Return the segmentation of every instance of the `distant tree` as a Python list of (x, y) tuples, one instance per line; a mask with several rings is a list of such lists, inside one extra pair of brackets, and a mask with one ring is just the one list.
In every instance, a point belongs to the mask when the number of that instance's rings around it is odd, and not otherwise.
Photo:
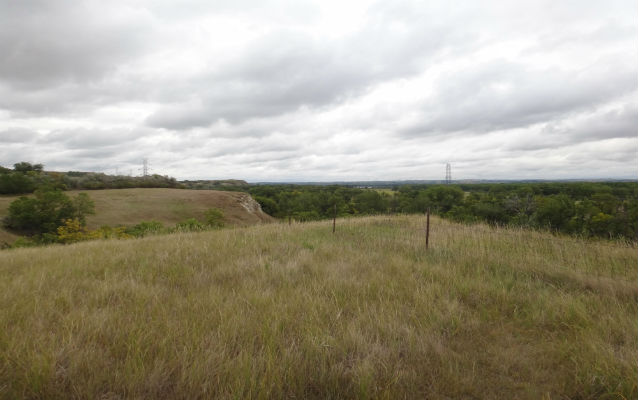
[(22, 194), (29, 193), (33, 192), (36, 186), (34, 179), (30, 176), (24, 173), (15, 172), (11, 171), (13, 172), (0, 174), (0, 194)]
[(539, 226), (548, 228), (557, 231), (563, 230), (567, 225), (575, 213), (575, 209), (573, 201), (566, 194), (562, 194), (543, 197), (537, 199), (536, 211), (535, 215), (537, 223)]
[(61, 191), (36, 191), (35, 197), (21, 197), (10, 204), (9, 209), (9, 213), (5, 220), (5, 226), (11, 229), (37, 234), (40, 233), (53, 232), (64, 223), (64, 220), (69, 219), (73, 217), (74, 209), (71, 199)]
[(14, 170), (17, 172), (22, 172), (24, 173), (32, 171), (38, 172), (42, 172), (43, 170), (43, 164), (32, 164), (28, 162), (20, 162), (15, 164), (14, 165)]
[(355, 207), (356, 211), (363, 214), (374, 214), (383, 213), (387, 211), (388, 205), (386, 201), (377, 191), (373, 190), (364, 190), (359, 195), (354, 196), (353, 200)]
[(593, 202), (603, 213), (610, 214), (614, 214), (618, 207), (619, 203), (619, 199), (615, 196), (609, 193), (597, 193), (590, 197)]
[(600, 212), (592, 217), (589, 223), (589, 227), (592, 233), (597, 236), (609, 237), (611, 238), (613, 236), (614, 232), (613, 226), (614, 218), (610, 215)]
[(255, 201), (259, 203), (263, 211), (268, 214), (272, 216), (278, 215), (279, 211), (279, 207), (277, 203), (272, 199), (267, 197), (261, 196), (254, 196)]
[(86, 226), (86, 216), (95, 214), (95, 204), (86, 193), (80, 193), (73, 199), (74, 211), (74, 218), (76, 218), (82, 226)]
[(424, 192), (425, 198), (426, 196), (428, 206), (433, 206), (437, 212), (444, 213), (450, 211), (455, 205), (459, 205), (462, 201), (464, 197), (464, 193), (458, 186), (437, 186), (429, 188)]
[(484, 198), (479, 202), (473, 205), (471, 210), (473, 215), (487, 222), (492, 225), (499, 225), (507, 223), (507, 214), (505, 210), (501, 205), (499, 201), (488, 198)]
[(9, 204), (8, 215), (4, 218), (3, 223), (6, 228), (22, 231), (28, 231), (31, 233), (37, 233), (41, 225), (41, 219), (38, 212), (38, 207), (39, 203), (37, 199), (23, 196)]

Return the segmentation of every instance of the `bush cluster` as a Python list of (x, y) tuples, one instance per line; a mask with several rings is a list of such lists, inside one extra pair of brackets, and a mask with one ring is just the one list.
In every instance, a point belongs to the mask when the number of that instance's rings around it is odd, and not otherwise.
[(95, 214), (94, 203), (86, 193), (79, 193), (73, 199), (60, 190), (46, 190), (38, 189), (32, 197), (23, 196), (11, 203), (8, 210), (8, 214), (3, 221), (4, 226), (11, 230), (30, 235), (39, 235), (53, 233), (69, 219), (76, 219), (81, 225), (85, 225), (87, 215)]
[[(72, 217), (63, 219), (55, 229), (39, 230), (34, 226), (25, 226), (27, 232), (32, 232), (28, 236), (17, 239), (13, 244), (3, 246), (11, 248), (28, 247), (54, 243), (69, 244), (88, 240), (107, 239), (126, 239), (179, 232), (195, 232), (220, 228), (224, 226), (223, 220), (224, 216), (222, 211), (216, 208), (211, 208), (205, 212), (206, 222), (201, 222), (194, 218), (190, 218), (178, 223), (173, 227), (165, 227), (160, 221), (144, 221), (132, 226), (119, 226), (115, 227), (103, 226), (95, 230), (89, 230), (86, 226), (85, 214), (80, 216), (77, 211), (73, 213), (63, 213)], [(91, 199), (80, 196), (79, 202), (77, 197), (73, 201), (77, 204), (89, 204)], [(11, 214), (4, 222), (16, 220)], [(13, 202), (10, 207), (10, 211), (14, 203), (21, 204), (22, 198)], [(62, 192), (55, 192), (57, 197)], [(57, 211), (56, 218), (61, 214)], [(85, 206), (84, 211), (89, 210)], [(52, 220), (52, 217), (46, 220)]]

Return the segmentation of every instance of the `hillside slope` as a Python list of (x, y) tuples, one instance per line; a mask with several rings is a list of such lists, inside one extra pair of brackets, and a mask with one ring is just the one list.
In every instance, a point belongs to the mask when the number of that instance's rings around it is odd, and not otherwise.
[[(203, 221), (205, 211), (213, 207), (221, 209), (224, 213), (224, 221), (227, 225), (236, 226), (244, 226), (264, 222), (270, 222), (274, 219), (262, 211), (258, 204), (247, 193), (206, 190), (191, 190), (160, 188), (137, 188), (135, 189), (114, 189), (87, 191), (71, 191), (66, 193), (72, 196), (80, 192), (87, 193), (95, 203), (96, 214), (87, 218), (87, 224), (89, 228), (94, 229), (104, 225), (133, 225), (142, 221), (157, 220), (169, 226), (188, 218), (195, 218)], [(10, 203), (20, 196), (1, 196), (0, 201), (0, 219), (6, 215)], [(15, 240), (17, 236), (0, 229), (0, 242), (5, 241), (9, 242)]]
[(104, 224), (112, 225), (121, 224), (134, 224), (141, 221), (156, 220), (171, 225), (188, 218), (194, 218), (205, 221), (204, 214), (207, 209), (214, 207), (221, 209), (224, 213), (224, 222), (229, 225), (238, 225), (243, 226), (263, 222), (271, 222), (273, 218), (262, 212), (258, 204), (247, 193), (204, 190), (161, 189), (123, 189), (91, 191), (87, 192), (96, 204), (96, 214), (87, 219), (88, 227), (98, 227)]
[(337, 220), (337, 233), (331, 234), (331, 223), (277, 224), (121, 241), (97, 241), (65, 246), (0, 251), (0, 398), (483, 398), (488, 399), (637, 398), (637, 246), (557, 237), (530, 231), (459, 225), (433, 218), (430, 250), (425, 251), (424, 217), (404, 216)]

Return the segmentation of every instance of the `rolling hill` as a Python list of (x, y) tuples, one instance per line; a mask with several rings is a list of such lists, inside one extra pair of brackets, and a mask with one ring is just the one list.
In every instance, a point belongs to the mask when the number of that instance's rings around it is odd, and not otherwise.
[[(273, 218), (262, 212), (258, 204), (247, 194), (239, 192), (231, 192), (207, 190), (191, 190), (160, 188), (138, 188), (134, 189), (113, 189), (89, 191), (71, 191), (66, 193), (71, 196), (79, 192), (87, 193), (95, 203), (96, 214), (87, 218), (87, 225), (91, 230), (104, 225), (114, 226), (119, 225), (133, 225), (142, 221), (157, 220), (169, 226), (189, 218), (204, 220), (204, 214), (206, 210), (213, 207), (221, 209), (224, 214), (224, 223), (231, 226), (243, 226), (265, 222), (272, 222)], [(0, 219), (6, 215), (10, 203), (20, 196), (1, 196), (0, 201)], [(4, 241), (11, 242), (18, 238), (14, 234), (0, 229), (0, 243)]]
[(637, 254), (636, 244), (584, 240), (516, 229), (494, 229), (484, 225), (465, 226), (432, 217), (431, 248), (426, 251), (422, 215), (337, 219), (337, 233), (331, 234), (331, 223), (269, 224), (199, 233), (183, 233), (132, 240), (95, 241), (61, 246), (0, 251), (0, 393), (0, 398), (416, 398), (548, 399), (633, 398), (638, 397)]

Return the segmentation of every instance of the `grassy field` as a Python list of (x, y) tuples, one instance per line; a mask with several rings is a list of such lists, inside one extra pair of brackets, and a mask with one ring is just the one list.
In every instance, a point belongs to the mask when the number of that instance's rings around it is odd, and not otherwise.
[[(242, 226), (274, 220), (262, 212), (250, 210), (250, 202), (246, 200), (247, 195), (243, 193), (206, 190), (188, 190), (155, 188), (137, 189), (117, 189), (86, 191), (79, 191), (88, 194), (95, 203), (96, 214), (87, 218), (87, 224), (90, 229), (96, 229), (103, 225), (115, 226), (120, 224), (127, 225), (133, 225), (143, 221), (157, 220), (169, 227), (188, 218), (197, 218), (203, 222), (205, 210), (214, 207), (221, 209), (224, 213), (224, 221), (227, 225)], [(20, 196), (0, 196), (0, 220), (7, 214), (9, 204)], [(0, 242), (13, 242), (18, 236), (0, 228)], [(71, 191), (67, 192), (71, 197), (80, 192)], [(249, 208), (243, 207), (242, 203), (246, 204)]]
[(337, 232), (333, 236), (330, 223), (276, 224), (121, 241), (97, 241), (65, 246), (0, 251), (0, 398), (93, 398), (97, 399), (144, 398), (317, 398), (618, 399), (637, 399), (638, 309), (637, 246), (558, 237), (529, 231), (458, 225), (434, 217), (430, 250), (424, 250), (424, 217), (402, 216), (337, 220)]

